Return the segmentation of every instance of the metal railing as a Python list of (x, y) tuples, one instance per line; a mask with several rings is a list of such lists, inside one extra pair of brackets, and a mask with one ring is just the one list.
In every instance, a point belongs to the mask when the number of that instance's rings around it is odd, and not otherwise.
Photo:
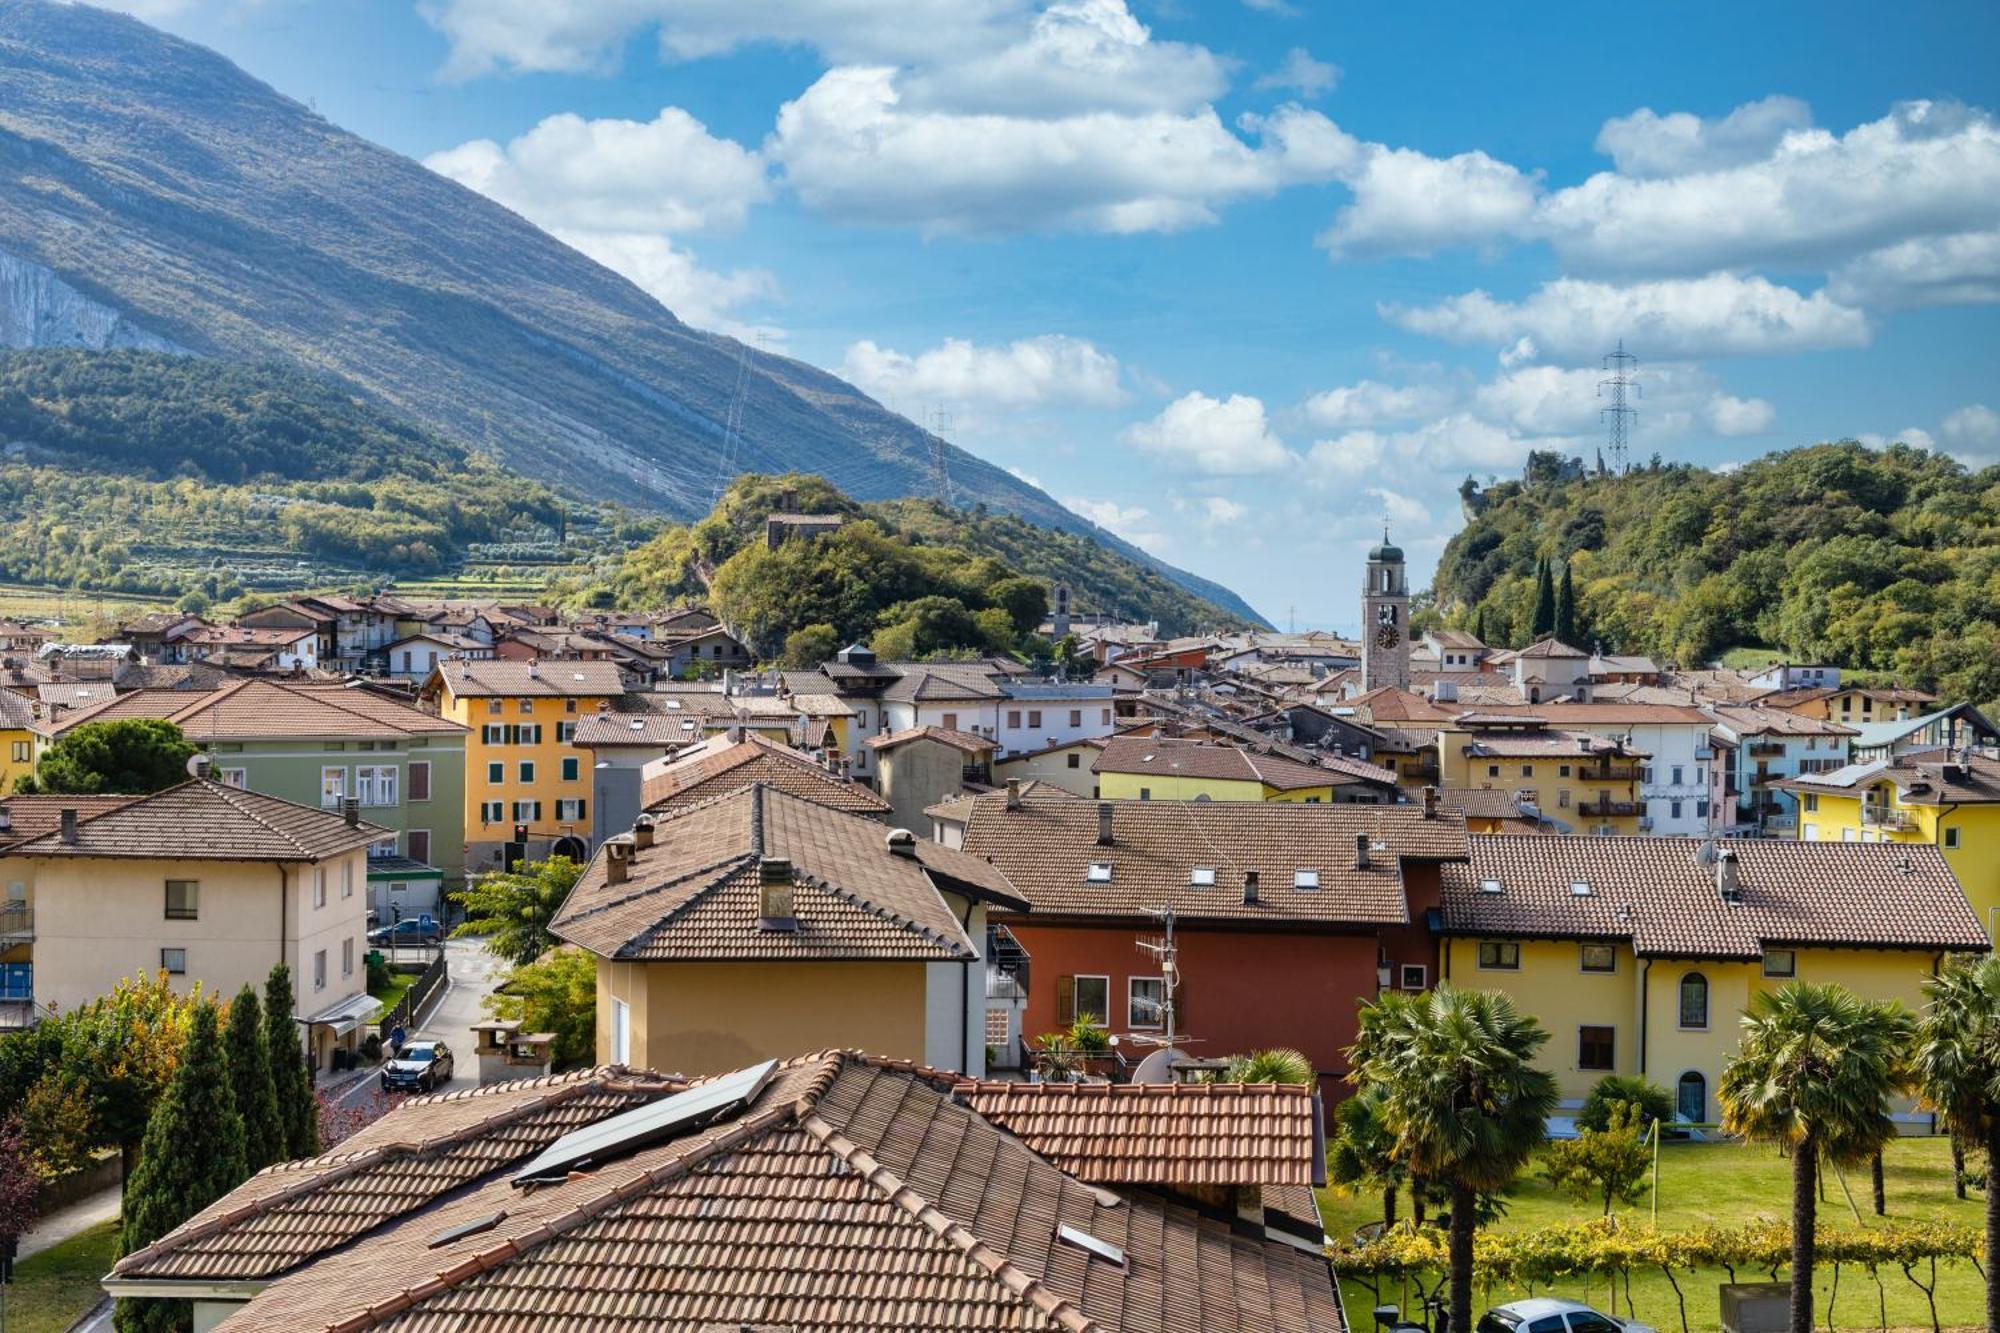
[(0, 908), (0, 938), (25, 939), (34, 939), (34, 923), (33, 908), (11, 903)]
[(378, 1031), (385, 1042), (398, 1029), (409, 1030), (430, 999), (449, 980), (446, 952), (440, 946), (435, 957), (420, 976), (405, 992), (396, 1006), (376, 1022)]
[(1914, 822), (1911, 816), (1902, 810), (1863, 803), (1861, 817), (1863, 824), (1898, 830), (1905, 830), (1913, 827)]

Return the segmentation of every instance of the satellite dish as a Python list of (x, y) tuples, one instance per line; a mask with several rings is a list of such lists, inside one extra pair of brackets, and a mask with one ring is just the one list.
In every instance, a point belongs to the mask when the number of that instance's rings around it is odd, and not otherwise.
[(185, 769), (191, 778), (206, 779), (209, 775), (211, 759), (207, 752), (198, 751), (186, 761)]
[(1169, 1084), (1175, 1082), (1172, 1067), (1175, 1062), (1189, 1057), (1186, 1053), (1171, 1047), (1161, 1047), (1148, 1054), (1134, 1069), (1129, 1082), (1136, 1084)]

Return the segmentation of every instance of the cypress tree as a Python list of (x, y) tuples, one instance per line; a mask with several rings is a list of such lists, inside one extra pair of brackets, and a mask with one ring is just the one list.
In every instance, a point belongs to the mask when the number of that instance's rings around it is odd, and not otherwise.
[(1531, 625), (1531, 641), (1537, 641), (1553, 633), (1555, 629), (1556, 609), (1554, 585), (1548, 560), (1544, 557), (1537, 563), (1537, 585)]
[(1571, 570), (1568, 562), (1564, 560), (1560, 582), (1555, 599), (1554, 622), (1554, 632), (1558, 640), (1575, 647), (1577, 639), (1576, 611)]
[(1486, 605), (1482, 601), (1476, 612), (1472, 630), (1473, 635), (1483, 643), (1491, 646)]
[[(139, 1162), (124, 1192), (121, 1252), (128, 1254), (154, 1242), (240, 1184), (249, 1175), (244, 1156), (244, 1128), (231, 1091), (229, 1063), (219, 1040), (217, 1011), (211, 1001), (194, 1008), (180, 1063), (148, 1120)], [(191, 1327), (192, 1311), (187, 1302), (150, 1298), (118, 1301), (114, 1320), (119, 1333), (174, 1333)]]
[(283, 1156), (289, 1160), (316, 1156), (319, 1150), (317, 1109), (297, 1027), (293, 1020), (294, 1003), (289, 967), (281, 963), (273, 967), (266, 981), (263, 1017), (279, 1121), (283, 1131)]
[(232, 1002), (224, 1040), (232, 1090), (238, 1112), (243, 1121), (246, 1163), (251, 1173), (289, 1157), (289, 1144), (279, 1113), (270, 1055), (261, 1009), (255, 990), (247, 983)]

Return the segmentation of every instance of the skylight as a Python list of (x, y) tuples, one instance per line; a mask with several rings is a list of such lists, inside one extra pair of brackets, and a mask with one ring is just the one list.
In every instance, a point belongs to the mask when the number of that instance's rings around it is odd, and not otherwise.
[(1496, 878), (1482, 878), (1478, 887), (1482, 893), (1496, 894), (1502, 891), (1501, 881)]
[(1100, 883), (1109, 883), (1112, 878), (1112, 865), (1107, 862), (1094, 862), (1089, 865), (1086, 876), (1087, 882)]
[(507, 1217), (505, 1209), (447, 1229), (433, 1237), (427, 1244), (427, 1248), (436, 1249), (464, 1238), (491, 1230)]
[(1217, 881), (1217, 872), (1214, 867), (1206, 866), (1195, 866), (1190, 873), (1190, 884), (1199, 887), (1213, 887)]
[(1317, 869), (1307, 868), (1299, 868), (1294, 870), (1293, 887), (1300, 889), (1316, 889), (1320, 887), (1319, 873)]
[(1585, 880), (1574, 880), (1570, 886), (1570, 892), (1577, 897), (1590, 896), (1592, 892), (1592, 888), (1589, 882)]
[(515, 1173), (510, 1182), (516, 1187), (562, 1180), (570, 1171), (590, 1169), (617, 1157), (694, 1130), (752, 1101), (768, 1082), (778, 1062), (771, 1060), (614, 1116), (563, 1136)]
[(1057, 1239), (1084, 1251), (1091, 1256), (1121, 1268), (1126, 1267), (1127, 1257), (1123, 1248), (1102, 1240), (1079, 1228), (1065, 1224), (1057, 1228)]

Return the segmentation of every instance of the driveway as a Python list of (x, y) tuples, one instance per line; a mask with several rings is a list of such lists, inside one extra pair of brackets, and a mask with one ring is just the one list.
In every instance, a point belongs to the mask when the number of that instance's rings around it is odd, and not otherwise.
[[(477, 1083), (477, 1059), (471, 1025), (488, 1017), (482, 1002), (505, 977), (508, 966), (489, 953), (480, 939), (447, 939), (445, 943), (449, 980), (444, 996), (433, 1004), (430, 1013), (409, 1038), (445, 1041), (455, 1056), (455, 1075), (451, 1082), (440, 1086), (440, 1090), (470, 1087)], [(387, 1107), (376, 1078), (371, 1073), (343, 1092), (338, 1099), (342, 1106), (365, 1109), (370, 1119)]]

